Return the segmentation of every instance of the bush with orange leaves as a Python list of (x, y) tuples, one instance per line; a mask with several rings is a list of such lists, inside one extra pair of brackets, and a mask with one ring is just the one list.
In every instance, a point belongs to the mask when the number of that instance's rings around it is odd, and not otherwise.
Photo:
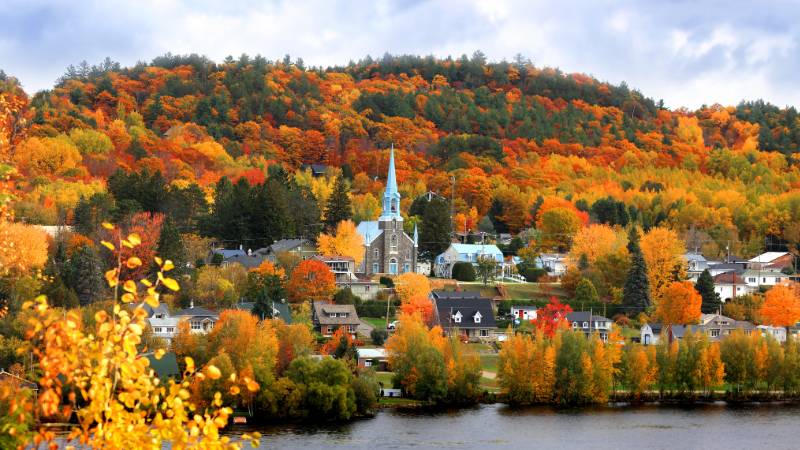
[[(216, 392), (209, 407), (201, 414), (189, 400), (192, 380), (219, 379), (222, 373), (216, 366), (209, 365), (201, 369), (195, 366), (191, 358), (186, 358), (186, 369), (181, 380), (161, 383), (151, 368), (147, 358), (138, 355), (137, 346), (140, 342), (147, 315), (142, 307), (145, 303), (155, 308), (159, 303), (158, 285), (162, 284), (169, 289), (178, 290), (178, 282), (163, 275), (173, 267), (172, 262), (154, 258), (159, 267), (157, 282), (140, 281), (149, 286), (143, 300), (138, 296), (135, 282), (118, 279), (122, 264), (105, 274), (111, 287), (124, 289), (121, 301), (141, 303), (129, 314), (116, 304), (111, 315), (101, 310), (95, 316), (97, 327), (93, 332), (80, 332), (79, 318), (70, 312), (64, 317), (62, 312), (51, 309), (43, 296), (25, 304), (22, 310), (31, 310), (31, 329), (26, 334), (26, 344), (19, 351), (33, 353), (40, 373), (38, 397), (32, 398), (29, 389), (15, 390), (4, 389), (3, 396), (10, 404), (9, 415), (0, 419), (0, 434), (14, 440), (13, 445), (40, 447), (45, 442), (52, 448), (58, 447), (53, 432), (43, 428), (31, 433), (25, 425), (47, 417), (68, 417), (73, 410), (77, 412), (78, 425), (71, 430), (68, 439), (88, 448), (119, 449), (160, 449), (168, 441), (174, 449), (200, 447), (210, 449), (240, 449), (242, 444), (220, 434), (233, 410), (222, 406), (222, 394)], [(258, 391), (259, 385), (250, 377), (237, 377), (235, 373), (227, 379), (228, 395), (238, 395), (242, 389)], [(124, 240), (117, 230), (114, 246), (134, 248), (141, 239), (133, 233)], [(144, 264), (137, 257), (131, 257), (124, 263), (130, 270)], [(62, 394), (67, 394), (69, 404), (61, 406)], [(83, 407), (77, 410), (78, 396), (82, 397)], [(63, 386), (74, 386), (70, 392), (62, 392)], [(159, 349), (155, 356), (159, 360), (165, 352)], [(112, 231), (113, 225), (103, 224)]]

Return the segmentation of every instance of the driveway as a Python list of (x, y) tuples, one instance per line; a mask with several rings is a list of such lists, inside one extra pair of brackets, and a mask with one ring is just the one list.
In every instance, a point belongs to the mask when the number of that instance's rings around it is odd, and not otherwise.
[(361, 319), (359, 319), (359, 323), (357, 326), (357, 332), (365, 336), (369, 337), (371, 332), (375, 327), (371, 324)]

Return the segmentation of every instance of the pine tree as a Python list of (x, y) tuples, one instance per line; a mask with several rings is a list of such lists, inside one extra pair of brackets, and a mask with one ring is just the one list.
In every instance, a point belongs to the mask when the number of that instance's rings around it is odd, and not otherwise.
[(273, 318), (273, 302), (265, 286), (262, 288), (255, 297), (254, 301), (254, 305), (252, 310), (252, 314), (257, 317), (259, 321)]
[(94, 231), (94, 224), (93, 217), (90, 205), (83, 194), (81, 194), (80, 198), (73, 211), (73, 218), (75, 230), (80, 234), (87, 236)]
[(77, 252), (71, 261), (74, 267), (73, 280), (72, 284), (81, 306), (84, 306), (105, 300), (105, 289), (106, 283), (102, 263), (97, 248), (93, 246), (86, 246)]
[(339, 222), (352, 219), (352, 205), (349, 196), (349, 187), (345, 177), (338, 177), (335, 183), (334, 188), (327, 202), (325, 209), (325, 217), (324, 222), (330, 234), (334, 231)]
[[(171, 277), (175, 278), (185, 273), (187, 262), (183, 242), (179, 233), (173, 222), (171, 215), (166, 215), (159, 236), (156, 254), (164, 261), (168, 260), (172, 262), (174, 267), (169, 273)], [(157, 267), (152, 267), (156, 271)]]
[(714, 282), (707, 268), (705, 269), (699, 277), (695, 287), (702, 298), (701, 312), (704, 314), (710, 314), (717, 313), (722, 306), (722, 303), (718, 292), (716, 292)]
[(440, 199), (435, 198), (428, 203), (423, 214), (419, 227), (419, 249), (422, 260), (433, 261), (440, 254), (444, 252), (449, 246), (451, 242), (451, 225), (448, 205)]
[(626, 278), (623, 294), (623, 303), (624, 311), (629, 314), (636, 315), (640, 313), (647, 313), (650, 306), (650, 286), (646, 261), (639, 245), (639, 240), (640, 236), (638, 228), (634, 227), (631, 231), (627, 248), (631, 256), (631, 265)]

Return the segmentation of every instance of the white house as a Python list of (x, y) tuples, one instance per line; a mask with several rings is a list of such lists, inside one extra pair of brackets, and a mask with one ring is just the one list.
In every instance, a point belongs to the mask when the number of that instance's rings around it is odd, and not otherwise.
[(756, 327), (765, 335), (769, 334), (773, 336), (780, 344), (785, 344), (787, 337), (787, 331), (785, 327), (779, 327), (760, 325)]
[(534, 306), (511, 306), (510, 310), (510, 314), (516, 318), (522, 320), (533, 320), (537, 318), (537, 314), (538, 308)]
[(782, 281), (789, 280), (789, 276), (777, 271), (762, 271), (751, 269), (737, 272), (738, 275), (747, 283), (748, 287), (757, 290), (760, 285), (774, 286)]
[(458, 262), (468, 262), (477, 268), (477, 259), (482, 256), (491, 258), (499, 263), (498, 270), (498, 278), (502, 276), (503, 271), (507, 265), (504, 261), (503, 254), (496, 245), (464, 244), (453, 244), (443, 253), (436, 257), (436, 276), (443, 278), (452, 278), (452, 269), (454, 264)]
[(705, 270), (709, 268), (708, 264), (705, 258), (701, 255), (697, 254), (688, 253), (683, 255), (683, 259), (687, 262), (687, 269), (688, 279), (694, 283), (696, 283), (700, 275)]
[(550, 253), (545, 253), (540, 256), (541, 264), (541, 268), (545, 269), (550, 275), (561, 276), (566, 272), (565, 260), (567, 256), (566, 254)]
[(742, 295), (753, 292), (757, 289), (748, 286), (746, 282), (734, 272), (724, 273), (718, 275), (713, 278), (716, 292), (718, 292), (723, 302), (727, 302), (739, 295)]
[(664, 328), (664, 324), (660, 323), (647, 323), (642, 326), (640, 330), (641, 342), (643, 345), (658, 344), (660, 341), (661, 335)]

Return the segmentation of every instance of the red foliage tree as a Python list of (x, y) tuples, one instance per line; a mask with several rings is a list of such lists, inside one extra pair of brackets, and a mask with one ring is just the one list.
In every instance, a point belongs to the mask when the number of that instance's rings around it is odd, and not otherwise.
[(563, 305), (554, 297), (552, 297), (550, 303), (544, 308), (538, 310), (536, 319), (531, 320), (531, 324), (535, 324), (536, 328), (543, 331), (548, 337), (552, 338), (558, 329), (567, 326), (566, 314), (573, 312), (572, 308), (568, 305)]
[(291, 301), (295, 302), (308, 301), (314, 302), (321, 301), (329, 301), (336, 292), (335, 278), (333, 273), (327, 265), (315, 259), (310, 259), (303, 262), (295, 269), (287, 286), (287, 293)]
[(138, 234), (141, 243), (133, 248), (126, 247), (120, 245), (118, 231), (101, 228), (96, 232), (96, 241), (100, 244), (105, 242), (113, 246), (113, 250), (104, 244), (103, 256), (107, 261), (109, 266), (113, 267), (117, 265), (121, 250), (121, 259), (123, 263), (132, 257), (137, 257), (143, 262), (140, 266), (131, 268), (123, 264), (120, 279), (140, 280), (146, 277), (148, 271), (151, 267), (156, 255), (157, 244), (163, 220), (166, 215), (158, 213), (152, 214), (143, 212), (130, 216), (123, 221), (120, 227), (122, 240), (133, 234)]

